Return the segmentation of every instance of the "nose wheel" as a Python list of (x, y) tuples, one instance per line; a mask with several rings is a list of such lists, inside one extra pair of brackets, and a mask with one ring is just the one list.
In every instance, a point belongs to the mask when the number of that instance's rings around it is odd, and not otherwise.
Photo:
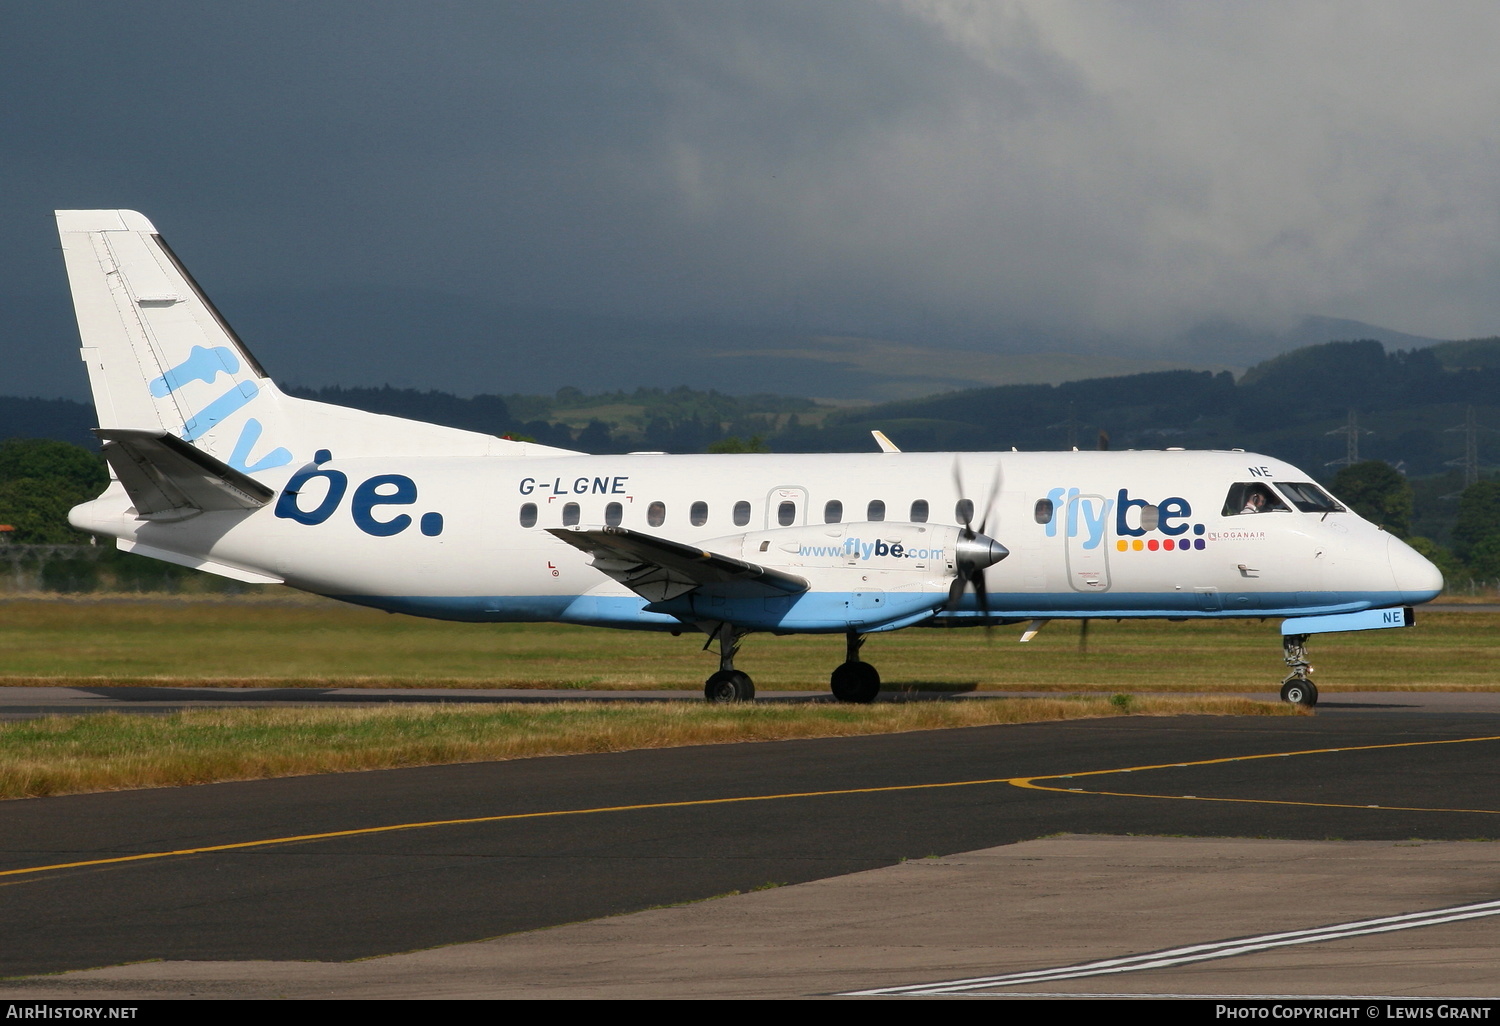
[(1293, 672), (1283, 681), (1280, 693), (1281, 700), (1311, 708), (1318, 703), (1318, 689), (1307, 676), (1314, 669), (1307, 661), (1305, 649), (1306, 635), (1286, 635), (1284, 639), (1284, 660)]
[(847, 703), (868, 704), (874, 701), (880, 690), (880, 677), (873, 665), (859, 660), (858, 655), (865, 638), (859, 635), (851, 632), (846, 635), (846, 661), (833, 671), (830, 678), (831, 691), (838, 701)]
[(1294, 678), (1283, 683), (1280, 693), (1281, 700), (1290, 703), (1311, 707), (1317, 705), (1318, 695), (1317, 687), (1311, 682), (1305, 679)]

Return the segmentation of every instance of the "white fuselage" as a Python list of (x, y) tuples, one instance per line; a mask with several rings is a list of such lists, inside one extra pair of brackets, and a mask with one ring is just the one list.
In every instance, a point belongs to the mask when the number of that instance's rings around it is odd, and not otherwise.
[[(639, 629), (680, 629), (685, 617), (647, 609), (648, 602), (591, 566), (589, 556), (548, 533), (549, 528), (607, 523), (808, 576), (817, 591), (845, 595), (918, 588), (941, 592), (953, 577), (934, 548), (931, 565), (870, 561), (881, 532), (960, 524), (959, 499), (972, 500), (974, 524), (1009, 549), (1009, 556), (985, 570), (990, 618), (1275, 616), (1332, 613), (1425, 602), (1442, 590), (1437, 569), (1402, 542), (1351, 512), (1304, 512), (1293, 508), (1250, 514), (1224, 508), (1231, 488), (1246, 483), (1309, 482), (1309, 476), (1284, 462), (1245, 452), (1059, 452), (562, 456), (558, 457), (337, 458), (260, 475), (278, 497), (258, 510), (208, 513), (168, 523), (142, 522), (122, 513), (118, 495), (75, 510), (75, 524), (153, 550), (175, 552), (278, 579), (295, 587), (372, 606), (450, 619), (489, 621), (560, 621)], [(981, 611), (969, 593), (962, 602), (916, 619), (932, 623), (981, 622)], [(813, 617), (786, 623), (794, 630), (846, 630), (847, 624)], [(756, 553), (739, 545), (751, 531), (778, 541)], [(836, 502), (840, 525), (825, 522)]]

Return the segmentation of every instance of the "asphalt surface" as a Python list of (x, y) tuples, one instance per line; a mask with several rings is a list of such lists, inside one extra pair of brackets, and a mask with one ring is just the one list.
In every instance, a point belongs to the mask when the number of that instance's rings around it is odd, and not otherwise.
[[(1064, 833), (1389, 841), (1500, 838), (1500, 740), (1464, 740), (1500, 735), (1500, 707), (1488, 696), (1398, 694), (1367, 705), (1332, 700), (1309, 718), (1128, 718), (836, 739), (717, 746), (271, 780), (0, 803), (0, 976), (10, 977), (148, 960), (347, 960), (496, 937), (777, 884), (795, 884)], [(11, 871), (403, 824), (428, 824), (404, 829), (18, 873)], [(1051, 791), (1017, 786), (1009, 779), (1166, 765), (1071, 781), (1038, 781)], [(1316, 753), (1181, 766), (1172, 764), (1294, 752)], [(36, 983), (0, 984), (14, 994)]]

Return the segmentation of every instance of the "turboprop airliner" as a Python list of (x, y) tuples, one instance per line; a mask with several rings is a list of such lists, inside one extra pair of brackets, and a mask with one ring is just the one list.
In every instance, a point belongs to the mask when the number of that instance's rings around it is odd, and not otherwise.
[(879, 673), (859, 656), (866, 637), (911, 626), (952, 627), (1028, 622), (1022, 641), (1054, 618), (1282, 618), (1285, 701), (1317, 702), (1303, 643), (1315, 633), (1410, 626), (1413, 606), (1438, 596), (1440, 571), (1405, 543), (1350, 511), (1302, 471), (1277, 459), (1240, 451), (905, 453), (877, 432), (879, 450), (865, 454), (593, 455), (292, 398), (277, 387), (146, 218), (132, 210), (58, 211), (56, 216), (111, 482), (102, 495), (71, 510), (70, 523), (125, 550), (246, 582), (276, 583), (388, 611), (459, 621), (550, 622), (706, 635), (720, 663), (704, 684), (709, 701), (749, 701), (755, 684), (734, 660), (748, 632), (842, 634), (847, 658), (831, 672), (831, 691), (841, 701), (870, 702), (880, 691)]

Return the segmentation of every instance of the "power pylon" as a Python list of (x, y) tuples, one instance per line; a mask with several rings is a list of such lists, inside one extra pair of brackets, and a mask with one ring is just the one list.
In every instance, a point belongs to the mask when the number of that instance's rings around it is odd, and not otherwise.
[(1360, 462), (1358, 441), (1361, 434), (1371, 434), (1372, 432), (1359, 429), (1357, 411), (1351, 408), (1348, 412), (1348, 418), (1345, 426), (1325, 433), (1327, 435), (1335, 435), (1342, 434), (1346, 436), (1346, 454), (1344, 458), (1327, 462), (1324, 466), (1347, 466)]

